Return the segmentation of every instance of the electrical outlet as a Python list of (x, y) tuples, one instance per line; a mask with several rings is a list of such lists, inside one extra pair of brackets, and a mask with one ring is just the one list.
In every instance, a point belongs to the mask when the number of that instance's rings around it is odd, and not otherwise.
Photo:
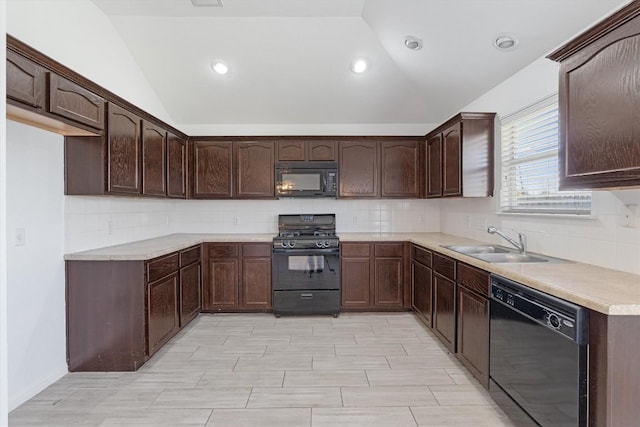
[(233, 223), (234, 225), (238, 225), (239, 223), (239, 218), (236, 216), (234, 216), (233, 219)]
[(354, 215), (353, 218), (353, 224), (357, 224), (358, 222), (358, 217)]
[(112, 219), (107, 222), (108, 234), (108, 235), (112, 235), (113, 233), (114, 227)]
[(16, 228), (15, 233), (15, 246), (24, 246), (26, 243), (26, 233), (25, 228)]

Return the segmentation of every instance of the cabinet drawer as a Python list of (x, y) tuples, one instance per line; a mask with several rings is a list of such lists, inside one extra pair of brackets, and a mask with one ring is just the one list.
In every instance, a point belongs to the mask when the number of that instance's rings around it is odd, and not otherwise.
[(261, 257), (259, 258), (271, 257), (272, 249), (272, 244), (242, 244), (242, 256), (245, 257)]
[(413, 260), (417, 261), (424, 265), (428, 267), (432, 267), (432, 255), (431, 251), (422, 248), (414, 245), (412, 245), (412, 252), (411, 256)]
[(368, 258), (370, 255), (370, 245), (367, 243), (345, 243), (341, 245), (341, 253), (342, 257), (364, 257)]
[(189, 248), (180, 252), (180, 266), (183, 267), (200, 260), (201, 256), (201, 249), (199, 245), (194, 247)]
[(455, 280), (455, 262), (453, 259), (434, 253), (432, 259), (433, 269), (434, 271), (451, 280)]
[(105, 101), (100, 97), (70, 81), (53, 73), (49, 73), (48, 76), (49, 99), (48, 110), (51, 113), (97, 129), (103, 130), (105, 126)]
[(476, 268), (460, 262), (458, 262), (457, 271), (458, 283), (487, 297), (489, 296), (489, 273), (485, 271)]
[(209, 244), (207, 248), (208, 252), (208, 258), (235, 258), (239, 256), (239, 248), (238, 244)]
[(172, 273), (177, 271), (179, 268), (179, 255), (177, 252), (149, 261), (147, 264), (147, 282), (152, 282), (156, 280), (160, 279)]
[(404, 243), (393, 243), (391, 244), (375, 244), (375, 249), (374, 251), (375, 257), (403, 257), (403, 251)]

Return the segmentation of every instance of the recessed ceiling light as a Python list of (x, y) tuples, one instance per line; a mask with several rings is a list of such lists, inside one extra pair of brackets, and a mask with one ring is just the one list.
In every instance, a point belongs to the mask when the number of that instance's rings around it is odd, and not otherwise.
[(360, 74), (366, 71), (368, 67), (368, 64), (366, 60), (362, 59), (357, 59), (352, 62), (351, 67), (352, 72), (357, 73), (355, 74)]
[(423, 47), (423, 43), (422, 40), (417, 38), (413, 36), (406, 36), (404, 40), (404, 44), (408, 49), (413, 50), (419, 50)]
[(221, 75), (226, 75), (229, 70), (228, 66), (223, 62), (219, 61), (216, 61), (212, 63), (212, 67), (215, 72)]
[(514, 36), (510, 34), (499, 34), (494, 41), (494, 47), (499, 50), (503, 51), (507, 51), (516, 49), (520, 41)]
[(191, 0), (192, 3), (194, 7), (222, 7), (223, 5), (222, 0)]

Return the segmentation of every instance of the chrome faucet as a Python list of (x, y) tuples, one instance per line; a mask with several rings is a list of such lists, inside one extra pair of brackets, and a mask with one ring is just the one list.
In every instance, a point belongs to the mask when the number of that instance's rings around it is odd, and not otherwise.
[(526, 237), (523, 233), (518, 233), (519, 243), (513, 239), (509, 237), (500, 230), (493, 226), (489, 226), (487, 230), (488, 234), (497, 234), (506, 240), (518, 250), (522, 254), (526, 254)]

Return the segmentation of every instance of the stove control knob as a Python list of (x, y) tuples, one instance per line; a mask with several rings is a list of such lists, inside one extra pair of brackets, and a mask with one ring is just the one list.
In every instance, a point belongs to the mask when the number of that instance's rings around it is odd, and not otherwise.
[(287, 248), (288, 246), (288, 242), (283, 240), (281, 243), (281, 245), (283, 248)]
[(296, 241), (289, 241), (289, 248), (294, 248), (296, 244)]

